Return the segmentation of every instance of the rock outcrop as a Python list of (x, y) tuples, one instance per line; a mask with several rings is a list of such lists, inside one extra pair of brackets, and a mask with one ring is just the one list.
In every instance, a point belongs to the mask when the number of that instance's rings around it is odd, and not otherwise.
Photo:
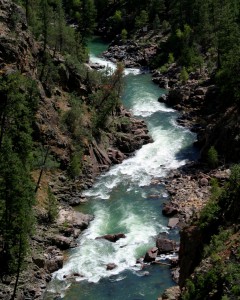
[(117, 62), (121, 62), (128, 68), (137, 67), (148, 66), (151, 59), (156, 55), (158, 47), (157, 45), (153, 43), (148, 43), (150, 44), (145, 43), (144, 46), (141, 45), (135, 42), (129, 40), (125, 43), (120, 45), (118, 45), (113, 42), (109, 47), (107, 51), (103, 52), (103, 56), (109, 60), (115, 63)]

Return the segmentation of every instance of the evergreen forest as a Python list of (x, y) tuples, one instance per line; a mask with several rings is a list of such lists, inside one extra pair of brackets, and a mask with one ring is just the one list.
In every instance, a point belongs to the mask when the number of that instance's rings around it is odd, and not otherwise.
[[(97, 145), (109, 144), (109, 136), (119, 134), (118, 129), (127, 128), (130, 121), (125, 117), (120, 116), (121, 108), (120, 98), (123, 85), (123, 65), (119, 63), (115, 72), (109, 74), (108, 70), (102, 72), (90, 71), (86, 65), (89, 61), (88, 42), (95, 35), (100, 36), (105, 42), (123, 45), (136, 40), (145, 35), (151, 36), (157, 45), (157, 52), (149, 61), (148, 68), (167, 74), (169, 67), (174, 64), (180, 69), (179, 81), (183, 85), (194, 72), (206, 72), (209, 76), (209, 85), (214, 85), (217, 91), (214, 100), (210, 99), (204, 108), (204, 113), (211, 115), (211, 119), (221, 128), (223, 120), (228, 126), (228, 138), (234, 133), (234, 144), (239, 146), (240, 136), (240, 0), (62, 0), (22, 0), (4, 1), (0, 5), (0, 10), (8, 12), (0, 15), (0, 25), (7, 23), (9, 40), (0, 37), (0, 251), (0, 280), (5, 283), (7, 276), (13, 276), (15, 283), (9, 299), (16, 299), (20, 274), (25, 269), (37, 227), (43, 224), (53, 225), (57, 217), (58, 203), (51, 191), (46, 192), (44, 205), (44, 218), (38, 214), (39, 199), (37, 195), (42, 182), (43, 173), (64, 171), (70, 181), (85, 180), (91, 163), (86, 156), (92, 151), (104, 161), (105, 157), (99, 149), (91, 150)], [(231, 155), (212, 139), (203, 151), (202, 161), (211, 170), (225, 165), (231, 169), (231, 177), (224, 182), (211, 181), (211, 196), (209, 202), (193, 224), (200, 228), (203, 239), (199, 246), (203, 250), (198, 263), (211, 257), (212, 267), (203, 274), (199, 272), (186, 280), (182, 287), (182, 300), (205, 299), (239, 299), (240, 295), (239, 269), (240, 257), (239, 225), (240, 215), (240, 189), (239, 148), (233, 149)], [(47, 99), (56, 99), (55, 115), (52, 127), (59, 127), (59, 136), (64, 136), (68, 147), (64, 156), (63, 153), (64, 143), (59, 146), (56, 141), (59, 137), (46, 130), (41, 131), (39, 112), (43, 106), (53, 106)], [(61, 112), (60, 97), (67, 99), (66, 109)], [(229, 261), (223, 259), (227, 251), (233, 247)], [(27, 31), (28, 44), (21, 44), (26, 37), (21, 33)], [(30, 63), (24, 62), (20, 52), (25, 54)], [(230, 110), (230, 117), (221, 119), (222, 115)], [(147, 41), (143, 39), (139, 47), (145, 48)], [(17, 44), (20, 45), (17, 51), (12, 50)], [(8, 49), (11, 39), (15, 42)]]

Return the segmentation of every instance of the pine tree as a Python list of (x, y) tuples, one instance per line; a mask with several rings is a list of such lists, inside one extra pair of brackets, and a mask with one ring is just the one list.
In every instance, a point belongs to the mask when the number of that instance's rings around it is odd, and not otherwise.
[(33, 227), (33, 215), (32, 206), (34, 202), (34, 189), (30, 174), (32, 143), (32, 125), (37, 105), (37, 95), (36, 88), (32, 81), (17, 73), (15, 74), (0, 78), (0, 95), (3, 100), (1, 103), (1, 119), (0, 166), (0, 234), (4, 243), (3, 255), (0, 256), (4, 258), (4, 262), (3, 271), (19, 273), (27, 250), (28, 238)]

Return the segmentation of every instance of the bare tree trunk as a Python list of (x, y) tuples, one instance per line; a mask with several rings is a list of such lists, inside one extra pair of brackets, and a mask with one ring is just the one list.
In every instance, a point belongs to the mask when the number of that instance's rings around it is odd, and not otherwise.
[(45, 154), (43, 164), (41, 168), (41, 169), (38, 179), (37, 184), (35, 189), (35, 193), (37, 193), (37, 191), (38, 191), (42, 176), (44, 170), (44, 166), (45, 166), (49, 151), (50, 147), (49, 145), (48, 147)]
[(18, 284), (19, 278), (21, 268), (22, 260), (21, 262), (22, 258), (22, 234), (20, 234), (19, 248), (18, 255), (18, 263), (17, 272), (14, 288), (13, 294), (11, 298), (11, 300), (14, 300), (15, 298)]

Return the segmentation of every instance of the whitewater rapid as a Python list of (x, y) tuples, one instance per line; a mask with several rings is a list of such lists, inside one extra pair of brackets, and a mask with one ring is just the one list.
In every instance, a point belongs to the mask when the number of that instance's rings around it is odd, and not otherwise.
[[(152, 86), (150, 90), (146, 89), (143, 84), (139, 83), (142, 79), (139, 69), (129, 69), (125, 71), (126, 81), (131, 77), (131, 84), (128, 91), (128, 107), (135, 116), (144, 118), (148, 125), (149, 130), (154, 142), (143, 146), (134, 156), (125, 160), (121, 164), (113, 166), (106, 174), (100, 176), (92, 188), (83, 193), (92, 203), (92, 211), (95, 217), (91, 223), (78, 240), (78, 247), (72, 250), (63, 268), (53, 274), (53, 278), (48, 291), (58, 292), (63, 295), (65, 290), (70, 286), (70, 282), (65, 280), (66, 276), (76, 273), (82, 275), (75, 280), (97, 283), (103, 278), (110, 278), (114, 275), (118, 275), (117, 280), (124, 280), (125, 276), (121, 276), (122, 271), (129, 270), (139, 276), (141, 275), (141, 264), (136, 264), (136, 259), (143, 255), (154, 243), (156, 236), (161, 232), (169, 232), (155, 207), (151, 207), (146, 200), (150, 192), (144, 188), (149, 187), (153, 178), (164, 177), (170, 169), (175, 169), (186, 163), (186, 157), (179, 155), (182, 149), (187, 146), (192, 138), (192, 133), (176, 125), (176, 114), (172, 109), (157, 101), (157, 96), (160, 92)], [(106, 234), (110, 234), (122, 232), (127, 236), (115, 243), (95, 238)], [(115, 64), (96, 57), (91, 57), (91, 60), (114, 69)], [(165, 191), (159, 190), (154, 191), (157, 195), (163, 198), (167, 196)], [(105, 268), (110, 263), (114, 263), (117, 267), (110, 271)]]

